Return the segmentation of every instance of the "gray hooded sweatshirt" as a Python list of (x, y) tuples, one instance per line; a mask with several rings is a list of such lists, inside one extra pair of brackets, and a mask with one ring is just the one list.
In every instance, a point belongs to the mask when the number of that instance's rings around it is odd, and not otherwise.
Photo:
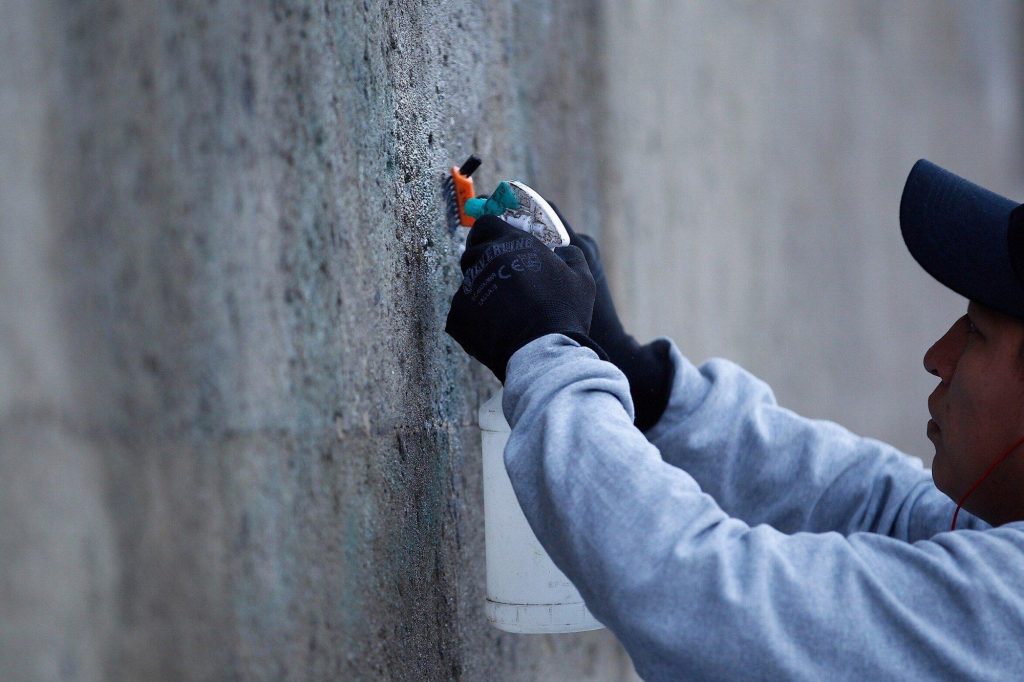
[(963, 511), (955, 532), (948, 529), (955, 504), (937, 489), (920, 461), (876, 440), (859, 437), (833, 423), (803, 418), (777, 405), (769, 387), (733, 363), (715, 359), (695, 368), (672, 346), (674, 378), (668, 407), (658, 423), (643, 434), (635, 426), (627, 378), (614, 366), (564, 336), (552, 334), (533, 341), (514, 354), (508, 366), (502, 409), (512, 428), (504, 456), (511, 482), (531, 527), (556, 564), (578, 588), (591, 612), (619, 638), (643, 679), (846, 680), (885, 679), (1024, 680), (1024, 521), (993, 527)]

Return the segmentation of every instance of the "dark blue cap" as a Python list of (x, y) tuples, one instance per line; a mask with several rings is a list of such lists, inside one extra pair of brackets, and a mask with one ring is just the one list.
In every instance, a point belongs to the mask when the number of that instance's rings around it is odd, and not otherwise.
[(914, 165), (905, 184), (900, 207), (900, 221), (903, 238), (912, 255), (923, 268), (941, 283), (969, 299), (1016, 317), (1024, 317), (1024, 206), (964, 179), (922, 158)]

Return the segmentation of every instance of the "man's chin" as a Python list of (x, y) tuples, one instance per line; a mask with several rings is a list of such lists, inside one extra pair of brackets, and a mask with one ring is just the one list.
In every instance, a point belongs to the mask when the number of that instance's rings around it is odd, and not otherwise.
[(948, 496), (952, 497), (949, 492), (948, 481), (945, 468), (943, 455), (938, 445), (936, 443), (935, 454), (931, 466), (931, 471), (934, 484), (939, 490)]

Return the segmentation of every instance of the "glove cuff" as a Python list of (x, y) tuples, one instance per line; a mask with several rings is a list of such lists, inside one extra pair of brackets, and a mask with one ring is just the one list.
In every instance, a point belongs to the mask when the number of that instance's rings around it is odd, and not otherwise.
[[(582, 346), (587, 347), (594, 351), (602, 361), (610, 361), (608, 355), (598, 344), (585, 334), (579, 332), (566, 330), (558, 330), (554, 331), (546, 331), (536, 335), (531, 336), (517, 344), (516, 351), (536, 339), (554, 333), (563, 335), (575, 341)], [(511, 358), (511, 354), (504, 362), (495, 363), (492, 367), (491, 363), (486, 363), (491, 370), (502, 384), (505, 385), (507, 365)]]
[(558, 332), (577, 342), (582, 346), (588, 347), (596, 353), (601, 360), (606, 361), (610, 361), (609, 356), (599, 344), (587, 335), (573, 331)]
[(670, 343), (662, 338), (641, 346), (631, 337), (626, 337), (628, 342), (609, 350), (611, 361), (619, 367), (629, 380), (631, 396), (634, 404), (635, 415), (634, 424), (640, 431), (645, 431), (656, 424), (664, 412), (668, 402), (673, 382), (674, 370), (670, 357)]

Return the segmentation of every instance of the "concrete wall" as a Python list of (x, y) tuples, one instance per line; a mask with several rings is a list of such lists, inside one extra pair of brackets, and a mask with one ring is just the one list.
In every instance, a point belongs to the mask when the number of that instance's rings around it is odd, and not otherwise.
[(931, 279), (910, 257), (899, 234), (898, 207), (903, 184), (913, 163), (922, 156), (1011, 197), (1024, 198), (1021, 7), (1015, 2), (847, 2), (806, 0), (770, 3), (712, 2), (607, 3), (602, 41), (608, 106), (604, 136), (609, 275), (630, 324), (642, 336), (670, 334), (695, 361), (716, 355), (736, 360), (770, 382), (781, 403), (808, 415), (833, 419), (863, 434), (881, 438), (929, 461), (934, 451), (925, 437), (926, 398), (936, 383), (922, 368), (923, 353), (966, 308), (966, 302)]
[(476, 407), (497, 384), (441, 332), (448, 299), (458, 280), (457, 243), (444, 230), (439, 185), (445, 166), (475, 150), (485, 158), (481, 188), (509, 175), (526, 178), (561, 206), (577, 228), (601, 235), (625, 316), (640, 335), (671, 332), (692, 355), (730, 354), (775, 381), (783, 398), (888, 436), (905, 394), (868, 404), (873, 378), (904, 366), (885, 338), (909, 345), (934, 334), (954, 302), (896, 304), (893, 291), (935, 295), (938, 289), (913, 270), (895, 234), (895, 200), (910, 160), (924, 154), (1011, 193), (1017, 141), (1018, 19), (1008, 5), (838, 5), (662, 4), (511, 2), (207, 2), (13, 0), (0, 5), (0, 680), (313, 679), (626, 679), (633, 673), (610, 633), (533, 637), (500, 634), (485, 623), (481, 485)]
[(456, 244), (445, 231), (439, 183), (447, 165), (475, 150), (489, 160), (482, 181), (520, 173), (582, 205), (598, 198), (591, 68), (595, 22), (584, 6), (538, 1), (478, 4), (442, 2), (68, 2), (15, 0), (0, 8), (0, 679), (142, 680), (215, 679), (621, 679), (630, 666), (608, 632), (551, 638), (502, 635), (484, 621), (483, 517), (476, 407), (497, 384), (442, 333), (444, 316), (457, 281)]

